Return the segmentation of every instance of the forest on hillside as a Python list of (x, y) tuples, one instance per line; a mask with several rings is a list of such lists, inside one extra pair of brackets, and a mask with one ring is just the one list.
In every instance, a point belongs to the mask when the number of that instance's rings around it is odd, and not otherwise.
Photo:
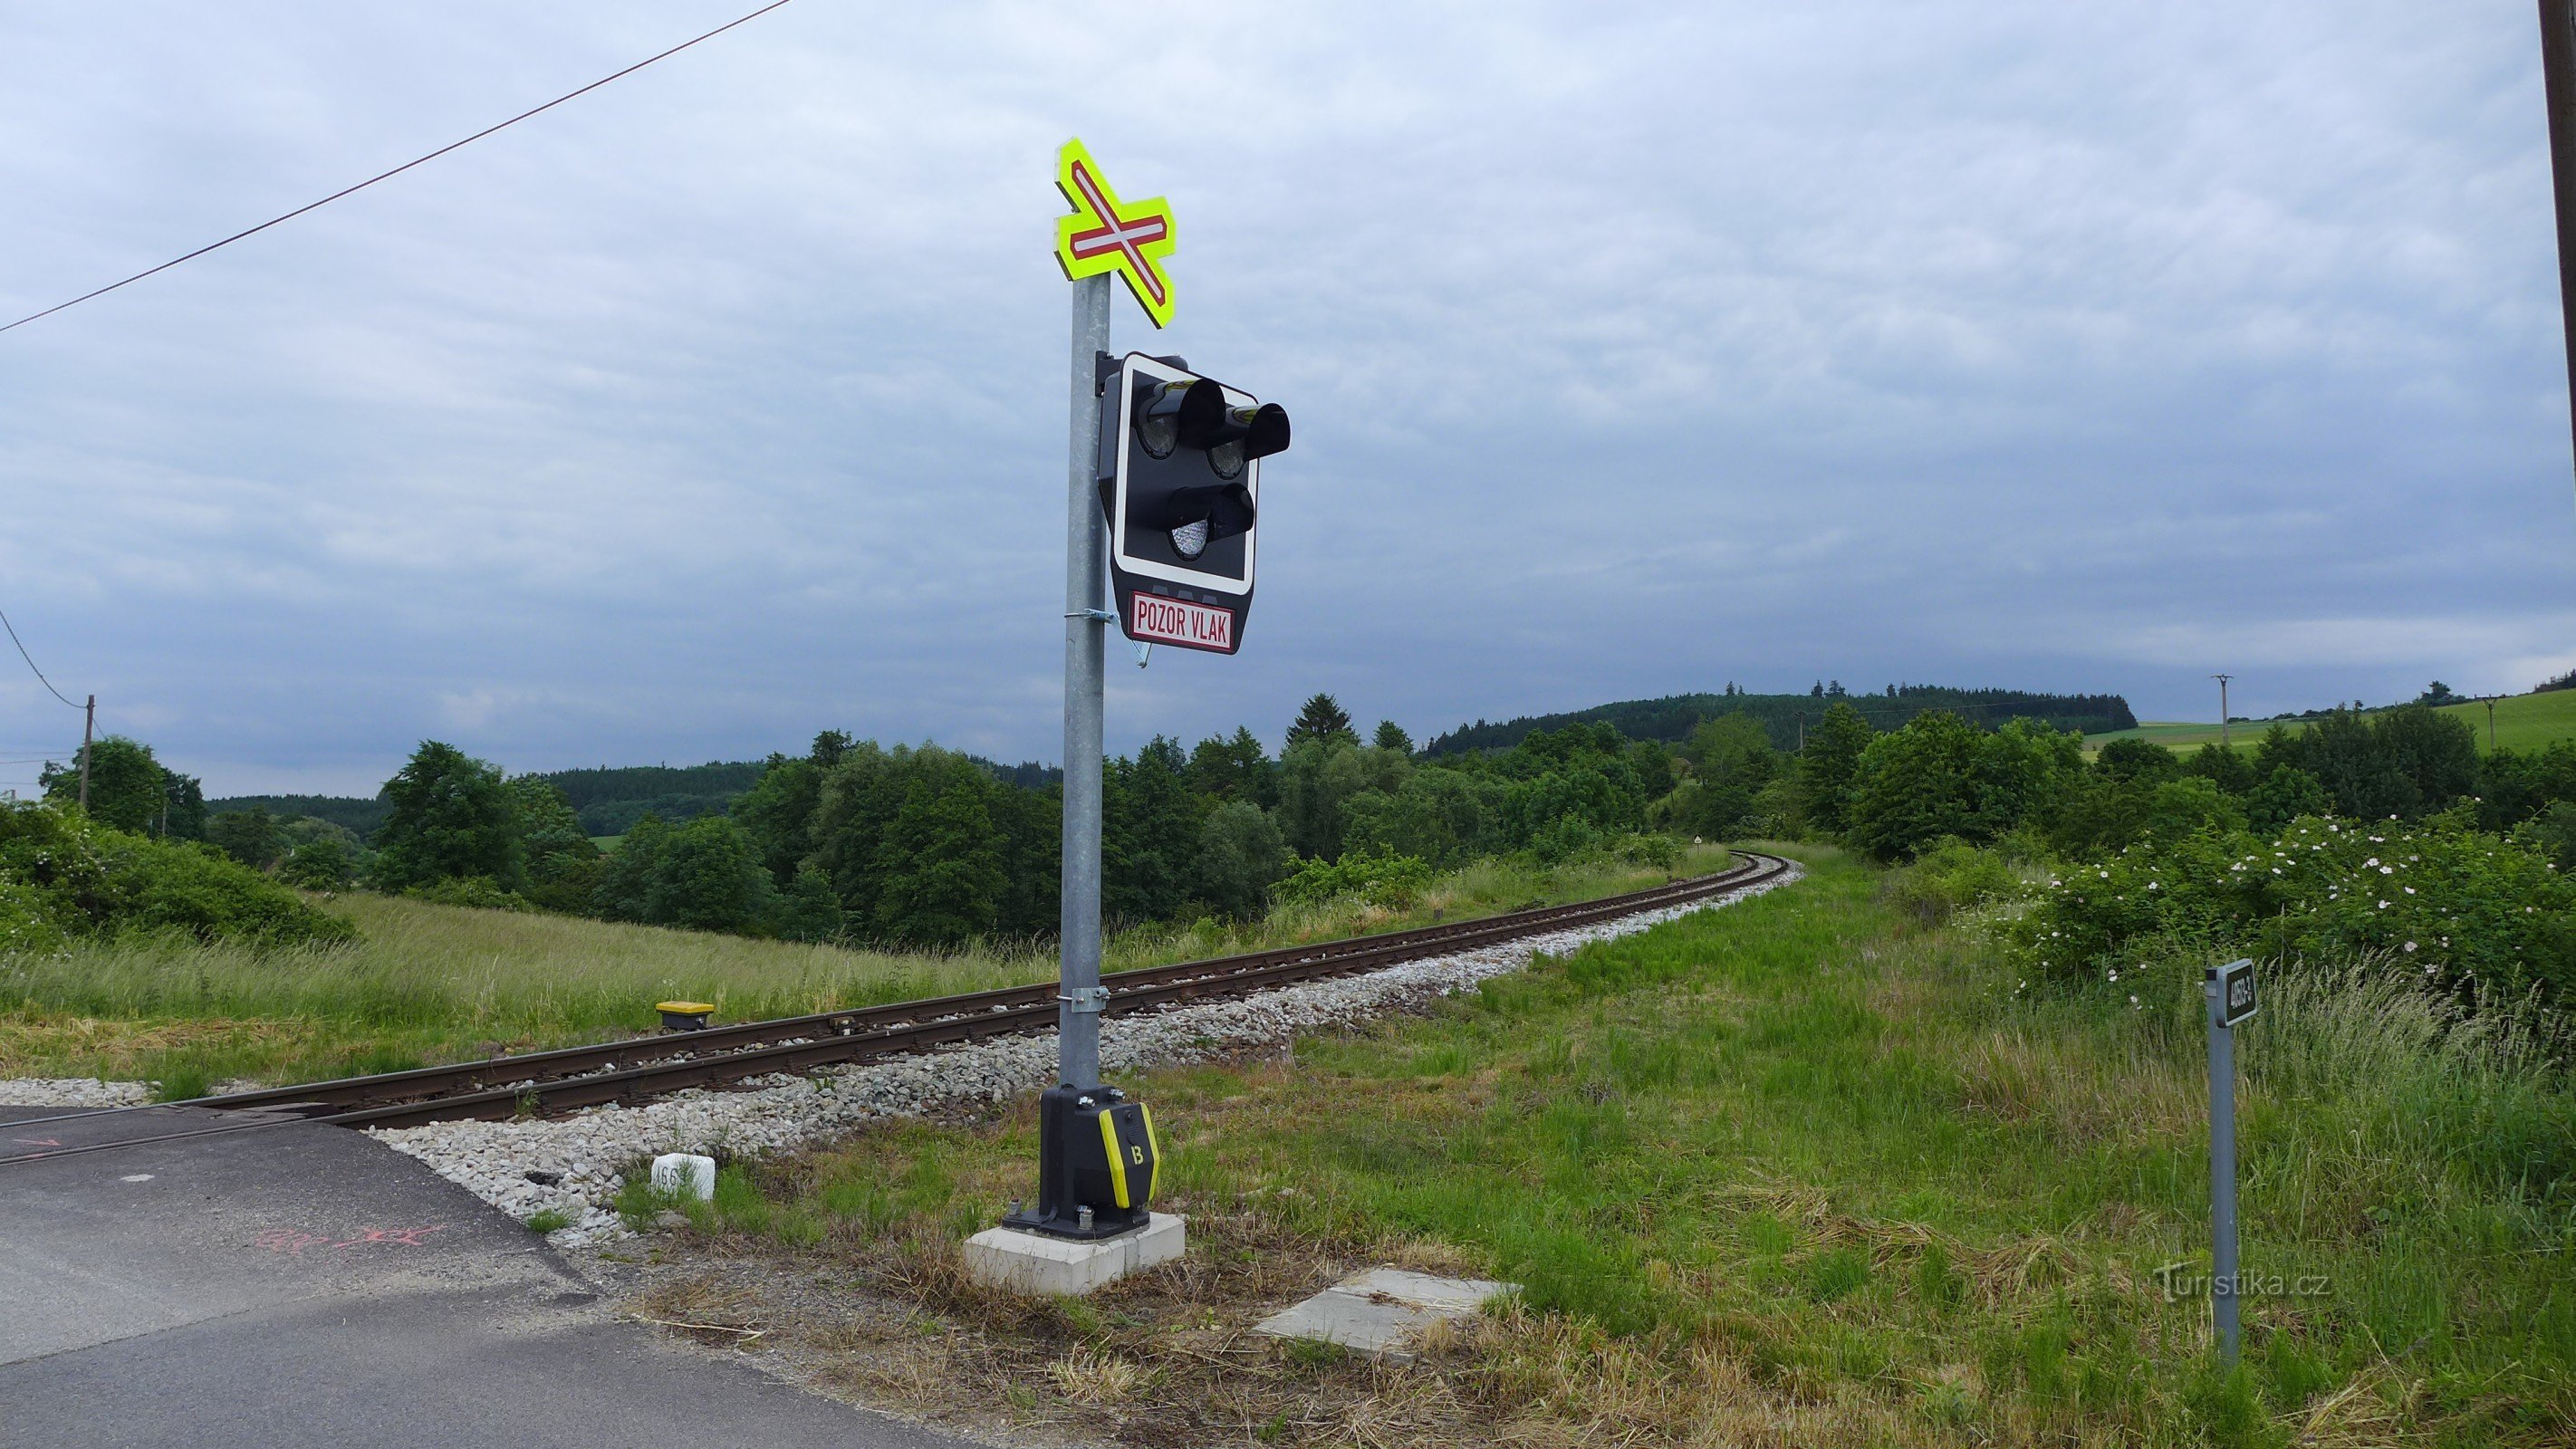
[(1432, 738), (1425, 751), (1431, 755), (1510, 748), (1532, 732), (1562, 729), (1574, 724), (1609, 723), (1631, 739), (1681, 743), (1703, 720), (1739, 713), (1763, 724), (1775, 749), (1795, 751), (1829, 705), (1845, 704), (1878, 730), (1893, 730), (1928, 710), (1948, 711), (1990, 730), (2015, 717), (2036, 720), (2058, 730), (2090, 735), (2136, 727), (2137, 721), (2126, 700), (2117, 694), (2081, 695), (1990, 688), (1971, 689), (1890, 683), (1877, 693), (1851, 694), (1839, 680), (1819, 680), (1807, 693), (1758, 695), (1729, 684), (1720, 693), (1694, 693), (1606, 704), (1580, 710), (1493, 722), (1480, 720)]

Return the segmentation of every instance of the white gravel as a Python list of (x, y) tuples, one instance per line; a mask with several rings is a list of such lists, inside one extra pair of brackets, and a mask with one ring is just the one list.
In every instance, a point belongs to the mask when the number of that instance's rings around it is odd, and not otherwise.
[(77, 1078), (0, 1079), (0, 1106), (53, 1106), (83, 1108), (104, 1108), (143, 1104), (152, 1100), (149, 1084)]
[[(626, 1166), (671, 1151), (755, 1153), (802, 1144), (866, 1121), (1002, 1101), (1053, 1081), (1057, 1045), (1049, 1033), (966, 1042), (941, 1050), (823, 1069), (811, 1077), (778, 1075), (733, 1090), (691, 1090), (640, 1105), (594, 1107), (560, 1118), (500, 1122), (458, 1121), (371, 1133), (521, 1220), (551, 1209), (570, 1220), (553, 1238), (564, 1247), (596, 1244), (627, 1234), (611, 1207)], [(1288, 986), (1247, 998), (1188, 1005), (1103, 1020), (1103, 1068), (1130, 1071), (1230, 1054), (1412, 1007), (1524, 967), (1538, 954), (1561, 954), (1592, 941), (1631, 934), (1700, 909), (1722, 906), (1796, 881), (1801, 873), (1795, 866), (1765, 883), (1712, 899), (1498, 945), (1402, 963), (1373, 973)], [(129, 1084), (0, 1082), (0, 1104), (22, 1100), (105, 1105), (140, 1099), (144, 1089)], [(18, 1097), (7, 1093), (33, 1087), (135, 1095)]]

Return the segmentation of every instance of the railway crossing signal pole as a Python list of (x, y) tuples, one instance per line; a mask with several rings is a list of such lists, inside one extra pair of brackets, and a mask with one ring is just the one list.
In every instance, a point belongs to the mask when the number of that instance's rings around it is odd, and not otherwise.
[[(2576, 402), (2576, 0), (2538, 0), (2543, 70), (2557, 228), (2564, 327), (2572, 402)], [(2576, 424), (2576, 407), (2571, 407), (2571, 422)]]
[(1014, 1285), (1078, 1293), (1125, 1270), (1178, 1254), (1181, 1224), (1150, 1214), (1161, 1152), (1149, 1111), (1101, 1080), (1100, 1021), (1110, 997), (1101, 980), (1102, 798), (1106, 625), (1118, 621), (1132, 640), (1217, 653), (1235, 653), (1251, 601), (1259, 460), (1288, 446), (1286, 412), (1190, 371), (1178, 357), (1111, 356), (1111, 275), (1118, 276), (1158, 328), (1171, 320), (1175, 288), (1160, 263), (1175, 244), (1176, 225), (1163, 199), (1122, 202), (1078, 139), (1058, 152), (1057, 185), (1073, 214), (1058, 219), (1055, 255), (1072, 285), (1069, 379), (1062, 866), (1060, 906), (1059, 1081), (1040, 1096), (1038, 1200), (967, 1244), (969, 1267)]

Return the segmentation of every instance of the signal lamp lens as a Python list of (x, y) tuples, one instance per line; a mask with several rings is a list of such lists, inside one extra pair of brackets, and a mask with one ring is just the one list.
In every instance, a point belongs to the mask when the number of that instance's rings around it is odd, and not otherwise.
[(1238, 437), (1215, 444), (1208, 449), (1206, 456), (1213, 471), (1221, 478), (1232, 480), (1241, 476), (1246, 460), (1246, 452), (1242, 438)]
[(1168, 531), (1175, 552), (1184, 560), (1195, 560), (1202, 554), (1209, 540), (1210, 520), (1204, 518)]

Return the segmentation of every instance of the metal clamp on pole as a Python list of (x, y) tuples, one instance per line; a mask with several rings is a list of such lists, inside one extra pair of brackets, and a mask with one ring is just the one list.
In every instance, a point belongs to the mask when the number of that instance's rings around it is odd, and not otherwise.
[(1110, 996), (1109, 989), (1104, 986), (1074, 988), (1059, 995), (1056, 999), (1065, 1004), (1069, 1012), (1097, 1014), (1104, 1011)]

